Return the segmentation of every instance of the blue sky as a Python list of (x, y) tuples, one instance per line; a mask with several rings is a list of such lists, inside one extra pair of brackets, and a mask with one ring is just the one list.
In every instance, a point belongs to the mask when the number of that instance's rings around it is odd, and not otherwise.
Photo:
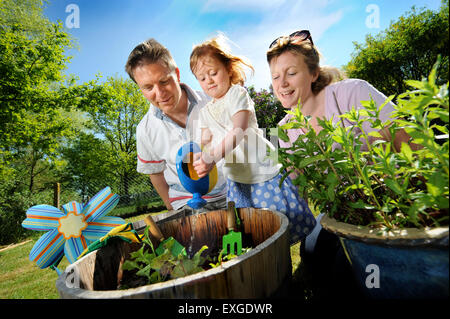
[[(61, 20), (78, 43), (78, 49), (70, 50), (68, 54), (74, 56), (65, 73), (77, 75), (82, 83), (94, 79), (96, 74), (101, 73), (104, 81), (108, 76), (129, 77), (123, 69), (130, 51), (139, 43), (151, 37), (155, 38), (170, 50), (181, 72), (181, 80), (196, 89), (201, 89), (189, 69), (189, 57), (193, 46), (215, 35), (217, 31), (223, 32), (233, 43), (231, 48), (234, 53), (248, 57), (255, 68), (254, 76), (248, 78), (246, 85), (254, 85), (257, 89), (268, 88), (270, 84), (270, 72), (264, 56), (268, 46), (276, 37), (301, 29), (307, 29), (311, 31), (314, 42), (322, 54), (321, 64), (331, 65), (339, 67), (349, 62), (354, 48), (353, 42), (363, 43), (367, 33), (376, 34), (388, 27), (391, 22), (401, 16), (413, 6), (438, 10), (441, 0), (320, 0), (316, 1), (294, 0), (107, 0), (51, 0), (46, 6), (44, 12), (52, 21)], [(70, 3), (79, 7), (79, 27), (71, 27), (67, 22), (74, 22), (71, 15), (74, 11), (65, 12)]]

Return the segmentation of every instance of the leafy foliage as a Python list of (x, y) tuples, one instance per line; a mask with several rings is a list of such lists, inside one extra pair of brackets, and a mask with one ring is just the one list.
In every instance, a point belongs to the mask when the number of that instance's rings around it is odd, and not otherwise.
[[(353, 125), (346, 128), (339, 122), (333, 124), (333, 120), (319, 119), (320, 132), (316, 132), (309, 123), (309, 118), (302, 115), (300, 105), (295, 110), (287, 112), (294, 118), (279, 130), (279, 137), (286, 141), (290, 140), (283, 129), (292, 129), (303, 128), (307, 133), (300, 136), (290, 149), (279, 149), (279, 159), (289, 173), (295, 169), (301, 172), (294, 181), (300, 192), (308, 194), (308, 198), (322, 212), (326, 213), (339, 220), (353, 224), (387, 228), (435, 226), (448, 224), (449, 202), (449, 137), (448, 133), (449, 113), (448, 84), (437, 86), (436, 79), (439, 63), (436, 63), (428, 78), (421, 81), (407, 81), (407, 84), (417, 89), (399, 95), (394, 113), (395, 119), (382, 123), (379, 117), (380, 111), (391, 97), (379, 107), (372, 101), (361, 101), (364, 108), (352, 110), (339, 118), (349, 120)], [(397, 130), (404, 129), (412, 138), (410, 142), (424, 146), (417, 150), (412, 149), (409, 144), (402, 143), (400, 152), (395, 152), (393, 141), (388, 142), (382, 139), (378, 131), (384, 127), (388, 127), (392, 137)], [(366, 132), (362, 124), (367, 121), (377, 130), (370, 133)], [(438, 118), (444, 125), (434, 124)], [(363, 133), (357, 134), (358, 129)]]
[[(61, 23), (52, 23), (42, 13), (42, 0), (1, 0), (0, 5), (0, 161), (0, 243), (7, 243), (18, 239), (24, 232), (20, 224), (24, 217), (26, 207), (50, 193), (42, 191), (42, 186), (49, 182), (54, 175), (50, 171), (57, 172), (59, 163), (57, 157), (56, 150), (62, 142), (72, 134), (71, 126), (73, 122), (65, 116), (72, 104), (72, 90), (66, 89), (63, 93), (60, 88), (64, 78), (62, 72), (70, 58), (64, 55), (65, 50), (74, 46), (74, 42), (64, 30)], [(63, 106), (68, 108), (63, 111)]]
[[(65, 55), (66, 50), (75, 47), (76, 43), (64, 29), (61, 22), (53, 23), (43, 13), (43, 0), (1, 0), (0, 5), (0, 166), (0, 208), (0, 220), (3, 225), (9, 225), (9, 233), (24, 233), (20, 224), (28, 207), (35, 204), (52, 204), (52, 189), (55, 182), (62, 183), (61, 201), (66, 199), (76, 200), (78, 196), (71, 184), (71, 176), (64, 173), (69, 161), (61, 154), (61, 149), (68, 146), (75, 137), (87, 132), (87, 121), (86, 112), (95, 112), (99, 105), (111, 106), (110, 99), (112, 94), (106, 85), (99, 85), (96, 80), (81, 84), (76, 84), (76, 77), (63, 75), (64, 70), (72, 57)], [(0, 244), (19, 239), (16, 235), (12, 236), (2, 233), (8, 229), (0, 227)], [(129, 168), (130, 164), (124, 165), (123, 155), (116, 166)], [(117, 151), (111, 153), (122, 155)]]
[(367, 35), (364, 44), (354, 43), (355, 49), (351, 60), (345, 67), (348, 77), (357, 78), (366, 80), (387, 95), (398, 94), (407, 90), (407, 85), (403, 82), (408, 79), (420, 80), (429, 74), (438, 54), (443, 57), (441, 65), (437, 72), (437, 81), (439, 85), (448, 82), (449, 58), (449, 0), (444, 0), (439, 11), (435, 12), (428, 10), (412, 8), (411, 11), (402, 16), (396, 21), (392, 22), (389, 28), (375, 36)]
[[(148, 177), (136, 172), (136, 142), (135, 138), (136, 128), (140, 120), (148, 110), (148, 103), (131, 80), (110, 77), (103, 85), (99, 86), (96, 104), (84, 105), (85, 129), (67, 143), (62, 149), (63, 158), (67, 161), (67, 168), (65, 174), (74, 186), (84, 195), (91, 195), (96, 193), (100, 187), (110, 186), (115, 191), (120, 194), (123, 202), (131, 192), (140, 193), (150, 190), (148, 183), (143, 183)], [(139, 180), (142, 187), (140, 190), (134, 190), (131, 180)]]
[[(122, 267), (123, 270), (133, 271), (137, 270), (136, 275), (146, 278), (147, 284), (151, 284), (185, 276), (199, 272), (204, 270), (201, 266), (205, 263), (206, 258), (201, 256), (202, 252), (209, 247), (204, 246), (191, 258), (181, 253), (175, 257), (172, 253), (172, 247), (176, 240), (172, 238), (164, 243), (164, 252), (158, 256), (156, 253), (148, 233), (148, 226), (145, 231), (145, 236), (143, 240), (143, 244), (140, 249), (130, 254), (130, 258), (125, 261)], [(123, 288), (129, 288), (124, 286)]]
[(92, 121), (95, 132), (105, 140), (109, 155), (108, 158), (112, 171), (116, 173), (121, 182), (120, 189), (120, 194), (128, 195), (130, 186), (128, 182), (129, 177), (138, 177), (140, 174), (136, 172), (136, 160), (137, 156), (136, 147), (136, 128), (139, 123), (149, 108), (149, 104), (142, 94), (137, 86), (130, 79), (114, 78), (110, 77), (104, 85), (105, 97), (95, 108), (88, 111), (89, 117)]
[(278, 101), (272, 93), (264, 89), (258, 92), (252, 86), (248, 88), (248, 92), (250, 96), (255, 104), (255, 111), (257, 119), (258, 125), (261, 128), (269, 129), (271, 128), (275, 128), (278, 126), (278, 122), (286, 115), (280, 101)]
[[(213, 267), (211, 268), (216, 268), (222, 265), (223, 262), (230, 260), (239, 256), (231, 253), (227, 254), (225, 254), (227, 253), (223, 250), (222, 249), (217, 257), (215, 256), (212, 257), (212, 262), (209, 263), (209, 266)], [(252, 250), (252, 248), (250, 247), (244, 247), (246, 248), (242, 248), (242, 252), (241, 255), (246, 253)]]
[(54, 88), (54, 83), (62, 81), (63, 77), (61, 72), (70, 58), (64, 55), (65, 49), (73, 47), (73, 41), (63, 30), (62, 24), (52, 23), (42, 15), (41, 1), (19, 1), (5, 0), (0, 3), (0, 75), (0, 102), (2, 106), (0, 110), (0, 155), (6, 156), (9, 152), (14, 151), (14, 146), (28, 144), (31, 138), (35, 138), (38, 134), (27, 120), (31, 112), (42, 112), (48, 114), (52, 120), (52, 111), (60, 106), (58, 102), (60, 95)]
[[(177, 256), (173, 256), (172, 247), (175, 243), (175, 238), (170, 238), (163, 243), (164, 252), (159, 255), (156, 254), (155, 249), (149, 235), (148, 226), (145, 230), (142, 246), (136, 251), (131, 253), (129, 258), (123, 262), (122, 269), (133, 273), (137, 276), (144, 278), (144, 282), (137, 280), (132, 280), (132, 276), (126, 279), (122, 278), (120, 285), (120, 289), (126, 289), (131, 288), (130, 285), (136, 286), (151, 284), (161, 282), (194, 274), (207, 269), (209, 260), (209, 267), (214, 268), (221, 266), (223, 262), (230, 260), (237, 257), (237, 255), (231, 254), (226, 254), (222, 249), (218, 256), (209, 256), (203, 257), (202, 253), (209, 248), (205, 244), (191, 257), (181, 252)], [(249, 252), (252, 248), (249, 247), (241, 249), (243, 254)]]

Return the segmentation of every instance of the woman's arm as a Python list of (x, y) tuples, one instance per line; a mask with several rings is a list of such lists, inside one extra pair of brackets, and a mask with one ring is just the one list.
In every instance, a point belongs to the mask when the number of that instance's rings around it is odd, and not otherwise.
[[(361, 101), (373, 100), (376, 105), (380, 106), (386, 102), (387, 97), (366, 81), (362, 80), (354, 80), (350, 81), (343, 81), (340, 87), (342, 99), (340, 105), (344, 107), (344, 112), (349, 110), (348, 106), (355, 105), (361, 105)], [(377, 138), (369, 135), (369, 143), (372, 143), (377, 140), (393, 141), (395, 151), (400, 152), (402, 143), (408, 143), (410, 140), (410, 136), (402, 129), (397, 131), (394, 137), (392, 137), (388, 127), (386, 127), (378, 131), (378, 132), (382, 137)], [(391, 117), (391, 112), (395, 109), (393, 101), (389, 101), (380, 112), (379, 118), (381, 121), (385, 121)], [(369, 122), (363, 125), (363, 129), (367, 132), (371, 131), (370, 125)], [(422, 146), (414, 144), (410, 144), (411, 149), (418, 149)], [(334, 99), (339, 109), (338, 100), (334, 91), (333, 93)]]
[[(396, 152), (400, 152), (402, 143), (404, 143), (409, 144), (409, 145), (413, 150), (417, 150), (421, 148), (422, 146), (412, 143), (411, 145), (409, 142), (411, 138), (406, 132), (404, 129), (399, 129), (396, 133), (393, 140), (394, 147)], [(379, 132), (382, 137), (383, 140), (388, 141), (388, 142), (392, 140), (392, 137), (388, 128), (387, 127), (382, 129)], [(369, 136), (369, 142), (372, 143), (380, 138)]]

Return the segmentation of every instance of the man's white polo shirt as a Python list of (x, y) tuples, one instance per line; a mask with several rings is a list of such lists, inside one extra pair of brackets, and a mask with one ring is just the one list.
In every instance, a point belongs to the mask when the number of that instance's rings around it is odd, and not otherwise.
[[(164, 176), (169, 187), (169, 199), (174, 209), (178, 209), (185, 205), (192, 196), (181, 184), (177, 174), (175, 161), (177, 152), (181, 146), (190, 141), (200, 141), (201, 132), (198, 118), (199, 110), (211, 99), (202, 92), (194, 91), (185, 84), (180, 84), (187, 94), (188, 100), (188, 115), (186, 128), (181, 127), (167, 116), (158, 108), (152, 105), (147, 112), (138, 125), (136, 130), (137, 152), (137, 171), (146, 174), (156, 174), (164, 171)], [(209, 202), (212, 202), (226, 197), (226, 183), (222, 173), (223, 159), (217, 164), (218, 176), (218, 180), (214, 190), (202, 197)]]

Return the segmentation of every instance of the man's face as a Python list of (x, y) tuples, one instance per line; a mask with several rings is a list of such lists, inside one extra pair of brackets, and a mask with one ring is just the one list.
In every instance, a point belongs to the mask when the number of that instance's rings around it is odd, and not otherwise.
[(161, 63), (152, 63), (136, 67), (133, 74), (135, 80), (146, 99), (161, 110), (168, 115), (175, 113), (176, 111), (182, 95), (180, 84), (180, 78), (179, 69), (177, 68), (173, 71)]

